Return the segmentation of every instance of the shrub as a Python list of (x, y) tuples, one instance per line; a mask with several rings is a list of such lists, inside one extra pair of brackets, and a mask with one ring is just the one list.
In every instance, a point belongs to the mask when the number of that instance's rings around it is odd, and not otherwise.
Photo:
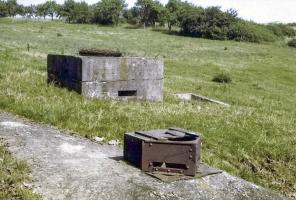
[(287, 25), (283, 24), (270, 24), (266, 26), (267, 28), (273, 32), (276, 36), (281, 37), (292, 37), (296, 36), (296, 34), (295, 30), (291, 27)]
[(189, 13), (185, 16), (182, 22), (181, 27), (184, 34), (190, 35), (196, 37), (201, 37), (209, 39), (225, 40), (228, 39), (227, 37), (231, 24), (235, 22), (237, 20), (235, 14), (230, 13), (221, 11), (219, 7), (209, 7), (199, 12), (195, 12)]
[(61, 33), (57, 33), (57, 37), (62, 37), (63, 35)]
[(296, 26), (296, 22), (292, 22), (294, 23), (289, 23), (286, 25), (292, 26)]
[(272, 31), (267, 28), (266, 26), (246, 21), (240, 20), (236, 23), (232, 24), (228, 33), (228, 39), (232, 40), (241, 41), (253, 42), (257, 43), (264, 42), (274, 42), (277, 38)]
[[(209, 39), (226, 40), (231, 40), (253, 42), (259, 43), (260, 42), (272, 42), (279, 38), (269, 29), (264, 25), (257, 24), (253, 22), (244, 21), (244, 20), (237, 18), (237, 14), (235, 10), (230, 10), (226, 12), (221, 11), (219, 7), (210, 7), (205, 9), (197, 10), (194, 12), (188, 12), (183, 18), (181, 25), (181, 29), (183, 34), (188, 35), (195, 37), (200, 37)], [(283, 34), (287, 35), (293, 33), (285, 26), (278, 26), (276, 27), (281, 30), (279, 34)]]
[(124, 0), (102, 0), (95, 4), (94, 11), (94, 15), (92, 21), (103, 25), (118, 25), (119, 23), (119, 19), (123, 10), (123, 9), (125, 6)]
[(231, 77), (230, 76), (230, 75), (223, 73), (219, 74), (218, 74), (214, 76), (212, 80), (213, 82), (222, 83), (231, 83), (232, 81)]
[(296, 39), (293, 39), (288, 42), (288, 46), (295, 48), (296, 48)]

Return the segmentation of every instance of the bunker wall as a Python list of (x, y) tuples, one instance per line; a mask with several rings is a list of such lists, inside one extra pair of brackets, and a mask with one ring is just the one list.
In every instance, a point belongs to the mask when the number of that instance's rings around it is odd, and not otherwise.
[(161, 101), (163, 100), (163, 67), (164, 65), (162, 60), (147, 58), (123, 57), (104, 57), (84, 56), (80, 56), (48, 55), (48, 82), (52, 82), (59, 86), (74, 90), (84, 96), (95, 98), (105, 98), (129, 100), (131, 99), (138, 100)]

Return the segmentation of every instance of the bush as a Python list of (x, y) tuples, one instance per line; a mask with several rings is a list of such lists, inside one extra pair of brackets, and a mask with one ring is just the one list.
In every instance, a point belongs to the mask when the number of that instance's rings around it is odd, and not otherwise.
[(292, 26), (296, 26), (296, 22), (292, 22), (294, 23), (289, 23), (286, 25)]
[(212, 80), (213, 82), (222, 83), (231, 83), (232, 81), (231, 77), (230, 76), (230, 75), (222, 73), (220, 74), (218, 74), (214, 76)]
[(291, 27), (287, 25), (281, 24), (270, 24), (266, 26), (269, 30), (271, 30), (276, 36), (281, 37), (292, 37), (296, 36), (296, 34), (295, 30)]
[(102, 0), (95, 4), (94, 11), (94, 15), (92, 20), (94, 23), (98, 23), (104, 25), (118, 25), (120, 17), (125, 6), (124, 0)]
[(295, 48), (296, 48), (296, 39), (293, 39), (288, 42), (288, 46)]
[[(237, 12), (232, 10), (225, 12), (221, 11), (219, 7), (210, 7), (203, 10), (192, 12), (188, 12), (183, 18), (181, 25), (181, 29), (183, 34), (188, 35), (195, 37), (200, 37), (209, 39), (226, 40), (231, 40), (253, 42), (259, 43), (260, 42), (272, 42), (279, 38), (269, 29), (264, 25), (257, 24), (252, 22), (245, 21), (237, 18)], [(283, 34), (288, 35), (293, 33), (285, 26), (277, 26), (276, 27), (281, 30), (279, 34)]]
[(199, 12), (195, 12), (189, 13), (185, 15), (181, 25), (182, 31), (184, 34), (189, 35), (196, 37), (200, 37), (210, 39), (224, 40), (228, 39), (227, 37), (231, 24), (235, 22), (237, 20), (235, 15), (233, 15), (230, 13), (221, 11), (219, 7), (209, 7)]
[(274, 42), (277, 38), (277, 36), (270, 30), (265, 26), (251, 22), (241, 20), (236, 23), (232, 24), (228, 33), (228, 39), (232, 40), (241, 41), (253, 42), (257, 43), (264, 42)]

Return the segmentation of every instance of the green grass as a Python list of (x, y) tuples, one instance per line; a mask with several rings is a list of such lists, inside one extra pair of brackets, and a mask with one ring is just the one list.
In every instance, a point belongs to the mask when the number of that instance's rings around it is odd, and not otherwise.
[(7, 150), (4, 146), (0, 145), (0, 199), (6, 200), (15, 199), (32, 200), (36, 199), (36, 200), (41, 198), (37, 195), (31, 192), (30, 190), (23, 188), (23, 184), (27, 179), (28, 168), (25, 162), (21, 161), (16, 161)]
[[(237, 176), (291, 196), (295, 195), (296, 191), (296, 85), (296, 49), (286, 47), (284, 42), (265, 44), (242, 43), (230, 41), (217, 41), (170, 35), (157, 31), (120, 27), (102, 27), (94, 25), (76, 25), (53, 22), (0, 19), (0, 109), (78, 133), (85, 137), (102, 136), (112, 139), (117, 138), (122, 140), (124, 133), (130, 131), (174, 127), (180, 127), (203, 133), (203, 161)], [(104, 100), (89, 100), (65, 89), (60, 89), (46, 83), (46, 57), (48, 53), (76, 54), (81, 47), (93, 47), (118, 49), (128, 55), (159, 57), (165, 57), (165, 98), (163, 103), (133, 102), (124, 102)], [(190, 92), (208, 96), (233, 104), (228, 108), (201, 102), (180, 102), (171, 95), (177, 92)], [(211, 81), (214, 76), (221, 73), (229, 75), (233, 81), (229, 84), (220, 84)], [(30, 51), (26, 51), (29, 43)]]

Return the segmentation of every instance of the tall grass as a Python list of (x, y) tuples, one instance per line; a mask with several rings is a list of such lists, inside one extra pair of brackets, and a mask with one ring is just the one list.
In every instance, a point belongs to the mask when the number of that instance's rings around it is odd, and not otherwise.
[(0, 145), (0, 199), (16, 199), (31, 200), (35, 200), (40, 199), (40, 197), (29, 190), (24, 188), (23, 185), (24, 181), (27, 181), (28, 177), (27, 178), (28, 168), (25, 162), (21, 161), (16, 161), (4, 146)]

